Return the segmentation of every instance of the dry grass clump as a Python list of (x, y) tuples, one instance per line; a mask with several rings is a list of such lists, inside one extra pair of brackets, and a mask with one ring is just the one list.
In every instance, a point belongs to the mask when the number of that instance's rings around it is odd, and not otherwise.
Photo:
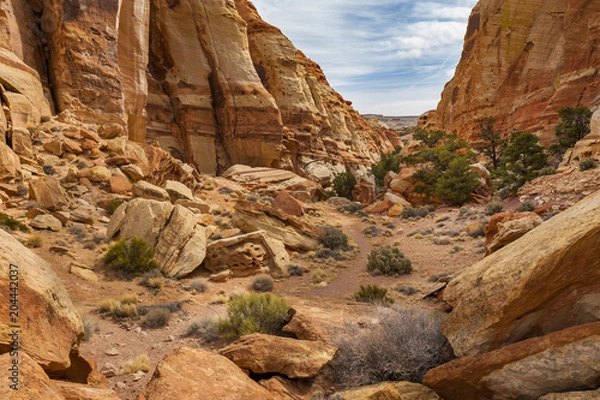
[(377, 285), (365, 285), (367, 286), (360, 285), (360, 290), (353, 295), (353, 297), (356, 301), (384, 306), (394, 303), (394, 299), (387, 296), (388, 290), (384, 288)]
[(340, 386), (345, 388), (364, 386), (386, 381), (400, 381), (421, 382), (425, 374), (428, 370), (451, 360), (453, 356), (451, 348), (445, 337), (441, 334), (440, 329), (444, 317), (441, 313), (419, 308), (394, 308), (381, 308), (378, 312), (379, 322), (362, 327), (355, 325), (348, 325), (340, 330), (333, 338), (334, 343), (340, 350), (333, 364), (334, 373)]
[(109, 299), (102, 302), (97, 309), (99, 313), (105, 316), (111, 316), (117, 318), (129, 318), (138, 316), (138, 306), (137, 308), (138, 299), (137, 295), (129, 295), (125, 296), (118, 300), (114, 299)]
[(191, 336), (200, 338), (204, 342), (211, 342), (217, 340), (219, 336), (216, 325), (218, 320), (215, 316), (200, 316), (192, 319), (186, 331), (186, 336)]
[(170, 309), (159, 307), (151, 309), (146, 315), (141, 325), (144, 329), (158, 329), (166, 326), (170, 319), (171, 313)]
[(95, 316), (87, 314), (82, 316), (82, 320), (84, 331), (84, 335), (82, 339), (84, 341), (90, 340), (93, 335), (100, 332), (99, 319)]
[(133, 374), (140, 371), (149, 372), (150, 368), (150, 359), (147, 353), (143, 353), (135, 358), (127, 361), (120, 365), (120, 370), (121, 374)]
[(24, 243), (26, 247), (35, 248), (39, 248), (43, 246), (43, 239), (41, 235), (37, 234), (32, 234), (28, 235)]
[(192, 289), (199, 293), (203, 293), (207, 291), (210, 285), (207, 279), (203, 278), (197, 278), (190, 281), (189, 284)]
[(268, 275), (257, 275), (253, 280), (251, 286), (252, 289), (257, 292), (268, 292), (272, 291), (274, 287), (274, 283), (272, 277)]

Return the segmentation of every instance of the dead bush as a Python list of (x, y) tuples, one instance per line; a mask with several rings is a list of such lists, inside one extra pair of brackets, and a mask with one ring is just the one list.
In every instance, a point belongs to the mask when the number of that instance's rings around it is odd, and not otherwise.
[(443, 314), (420, 308), (407, 308), (394, 307), (378, 309), (378, 322), (364, 326), (348, 325), (343, 328), (333, 337), (334, 343), (340, 350), (333, 364), (334, 373), (339, 385), (344, 388), (364, 386), (386, 381), (400, 381), (421, 382), (426, 372), (430, 369), (447, 362), (453, 358), (451, 347), (440, 331), (443, 318)]

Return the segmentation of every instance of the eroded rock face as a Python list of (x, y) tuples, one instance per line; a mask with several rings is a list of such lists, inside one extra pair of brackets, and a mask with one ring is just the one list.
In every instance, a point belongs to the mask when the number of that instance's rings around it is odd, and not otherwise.
[[(0, 386), (0, 397), (7, 399), (26, 399), (39, 400), (43, 399), (54, 400), (65, 400), (65, 397), (52, 387), (51, 382), (49, 378), (41, 367), (26, 353), (22, 352), (18, 361), (18, 373), (16, 377), (17, 386), (18, 391), (8, 386), (14, 383), (8, 380), (10, 375), (6, 375), (6, 382)], [(8, 353), (0, 355), (0, 366), (3, 371), (10, 371), (14, 358)]]
[[(64, 286), (51, 267), (44, 261), (3, 230), (0, 230), (0, 311), (0, 353), (8, 352), (11, 347), (11, 338), (9, 334), (13, 331), (10, 310), (10, 287), (9, 272), (11, 263), (19, 268), (12, 271), (18, 270), (18, 293), (19, 307), (18, 324), (20, 325), (19, 344), (20, 351), (27, 353), (48, 372), (65, 371), (71, 363), (70, 354), (72, 347), (78, 343), (83, 334), (82, 322), (72, 303)], [(41, 314), (38, 310), (45, 310)]]
[[(10, 120), (0, 122), (0, 130), (37, 125), (43, 117), (68, 110), (79, 121), (96, 125), (102, 138), (113, 138), (127, 132), (130, 139), (140, 143), (157, 141), (161, 147), (185, 162), (195, 164), (201, 172), (216, 174), (237, 162), (254, 166), (295, 168), (299, 171), (314, 160), (327, 160), (328, 164), (369, 165), (379, 152), (393, 150), (388, 137), (392, 132), (368, 123), (329, 86), (319, 66), (305, 57), (281, 32), (263, 22), (248, 1), (193, 0), (134, 0), (46, 1), (4, 0), (0, 6), (0, 82), (4, 88), (2, 95)], [(318, 173), (327, 180), (330, 174)]]
[(600, 55), (596, 41), (600, 31), (600, 2), (568, 2), (560, 0), (534, 0), (524, 3), (518, 0), (483, 0), (476, 5), (471, 14), (464, 44), (462, 57), (453, 79), (446, 85), (436, 112), (428, 114), (421, 124), (438, 127), (472, 140), (480, 133), (479, 124), (491, 116), (496, 119), (495, 129), (508, 134), (515, 130), (534, 132), (540, 135), (545, 143), (552, 139), (558, 119), (558, 112), (562, 107), (590, 106), (600, 91), (600, 77), (598, 70)]
[(275, 400), (274, 396), (247, 376), (232, 362), (224, 357), (209, 351), (201, 349), (193, 349), (184, 347), (165, 357), (156, 367), (152, 379), (136, 400), (161, 400), (169, 398), (175, 398), (185, 400), (190, 400), (202, 398), (230, 400), (253, 399)]
[(519, 238), (539, 225), (543, 222), (542, 218), (533, 212), (525, 212), (521, 213), (502, 213), (494, 215), (490, 220), (485, 229), (486, 237), (485, 247), (486, 249), (486, 254), (490, 254), (496, 251)]
[(425, 376), (424, 383), (433, 389), (446, 400), (477, 400), (486, 398), (535, 400), (546, 394), (596, 388), (600, 373), (595, 366), (600, 364), (600, 321), (589, 324), (573, 327), (538, 338), (534, 338), (512, 344), (492, 352), (458, 359), (430, 370)]
[(470, 267), (450, 282), (444, 292), (443, 297), (454, 309), (443, 324), (442, 332), (449, 340), (457, 356), (477, 355), (532, 336), (538, 336), (579, 324), (598, 320), (600, 316), (597, 304), (600, 297), (600, 259), (598, 255), (600, 226), (600, 192), (596, 192), (569, 209), (545, 222), (532, 231)]
[(342, 400), (376, 400), (380, 399), (393, 400), (439, 400), (440, 398), (434, 391), (420, 384), (408, 382), (384, 382), (379, 384), (352, 389), (346, 390), (338, 393)]

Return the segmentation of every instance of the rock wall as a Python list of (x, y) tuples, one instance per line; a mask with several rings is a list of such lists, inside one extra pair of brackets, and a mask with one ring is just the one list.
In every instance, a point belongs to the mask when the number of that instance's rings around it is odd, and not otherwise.
[(498, 119), (495, 127), (508, 135), (514, 130), (533, 132), (541, 136), (543, 142), (547, 144), (553, 137), (559, 110), (567, 106), (590, 106), (600, 93), (600, 48), (597, 43), (600, 32), (600, 3), (594, 1), (572, 0), (481, 0), (474, 8), (470, 17), (461, 60), (452, 79), (446, 86), (436, 111), (426, 114), (420, 122), (422, 126), (434, 127), (457, 133), (464, 138), (472, 139), (480, 132), (479, 123), (490, 117)]
[(113, 124), (125, 126), (131, 141), (156, 142), (182, 160), (195, 164), (203, 172), (215, 174), (234, 164), (286, 168), (304, 172), (303, 167), (316, 159), (326, 160), (332, 165), (368, 165), (381, 153), (392, 149), (386, 129), (369, 125), (329, 85), (318, 65), (306, 58), (280, 31), (261, 20), (252, 4), (246, 1), (198, 0), (42, 0), (0, 0), (0, 78), (3, 105), (7, 107), (5, 128), (34, 126), (47, 116), (67, 110), (83, 122), (99, 126)]

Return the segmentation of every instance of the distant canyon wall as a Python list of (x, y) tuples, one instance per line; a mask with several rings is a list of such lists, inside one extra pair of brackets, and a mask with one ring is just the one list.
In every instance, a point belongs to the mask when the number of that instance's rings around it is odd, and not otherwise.
[(444, 88), (441, 100), (436, 110), (421, 117), (420, 125), (454, 132), (465, 138), (473, 140), (480, 131), (479, 124), (490, 117), (497, 119), (495, 128), (502, 131), (507, 135), (516, 130), (537, 133), (547, 145), (552, 140), (560, 109), (564, 107), (589, 106), (599, 103), (600, 96), (600, 2), (593, 0), (481, 0), (472, 11), (467, 29), (462, 56), (453, 78)]
[(243, 0), (0, 0), (0, 80), (6, 127), (35, 125), (44, 117), (68, 110), (79, 120), (92, 124), (118, 124), (124, 126), (130, 139), (139, 142), (156, 142), (183, 160), (195, 164), (202, 172), (214, 174), (235, 163), (288, 168), (301, 173), (304, 167), (316, 160), (359, 168), (368, 165), (381, 153), (392, 149), (393, 132), (367, 123), (328, 83), (320, 67), (306, 57), (276, 28), (263, 21), (252, 4)]

